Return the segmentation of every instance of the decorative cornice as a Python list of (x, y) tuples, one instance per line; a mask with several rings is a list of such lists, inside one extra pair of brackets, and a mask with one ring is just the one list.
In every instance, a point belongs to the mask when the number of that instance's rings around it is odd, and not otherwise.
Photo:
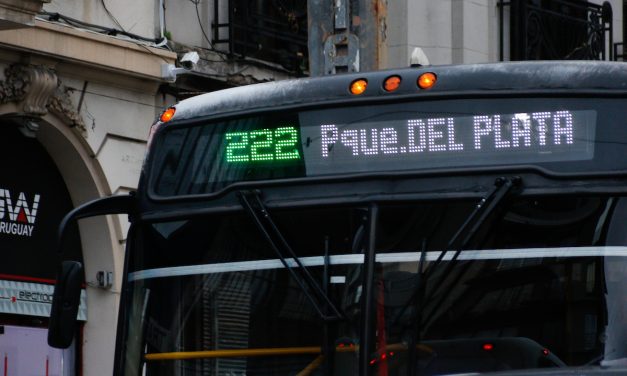
[(54, 95), (49, 102), (48, 109), (67, 124), (71, 127), (76, 128), (84, 137), (86, 134), (86, 127), (82, 117), (77, 111), (70, 98), (70, 89), (63, 86), (59, 85)]
[(130, 77), (155, 83), (164, 83), (161, 70), (161, 64), (175, 64), (177, 53), (158, 48), (141, 45), (134, 42), (96, 33), (84, 31), (76, 28), (36, 19), (34, 27), (17, 30), (0, 30), (0, 48), (6, 50), (29, 54), (34, 56), (52, 58), (57, 62), (56, 68), (61, 72), (65, 69), (75, 69), (80, 67), (92, 70), (98, 77), (102, 78), (102, 71), (106, 70), (109, 74), (121, 77), (125, 80)]
[(44, 116), (47, 112), (47, 103), (56, 90), (58, 83), (57, 77), (54, 71), (46, 67), (42, 66), (11, 65), (5, 73), (7, 78), (7, 83), (15, 88), (20, 88), (20, 107), (24, 113), (33, 116)]
[(77, 127), (82, 133), (86, 129), (82, 118), (75, 108), (71, 101), (68, 89), (61, 85), (53, 69), (43, 66), (15, 64), (8, 67), (5, 71), (5, 80), (0, 83), (0, 103), (16, 102), (20, 115), (31, 118), (39, 118), (51, 112), (60, 118), (71, 127)]

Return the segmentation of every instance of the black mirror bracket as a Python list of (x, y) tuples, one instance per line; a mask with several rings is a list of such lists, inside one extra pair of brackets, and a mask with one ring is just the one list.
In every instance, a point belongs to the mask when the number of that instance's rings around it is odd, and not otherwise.
[[(60, 263), (53, 295), (48, 334), (48, 344), (52, 347), (64, 349), (69, 347), (72, 343), (76, 334), (77, 318), (80, 302), (80, 296), (84, 278), (83, 266), (80, 262), (67, 260)], [(78, 219), (102, 215), (117, 214), (129, 214), (131, 222), (133, 213), (135, 213), (136, 201), (135, 193), (131, 191), (130, 195), (123, 195), (100, 198), (86, 203), (70, 211), (63, 219), (60, 224), (57, 236), (57, 252), (59, 260), (63, 260), (64, 239), (69, 225)]]

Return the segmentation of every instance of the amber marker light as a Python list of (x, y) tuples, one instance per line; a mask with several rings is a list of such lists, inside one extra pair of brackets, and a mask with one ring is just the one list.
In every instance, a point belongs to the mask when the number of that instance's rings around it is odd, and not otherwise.
[(417, 81), (418, 86), (422, 89), (429, 89), (434, 86), (435, 82), (437, 81), (437, 77), (434, 73), (430, 72), (428, 72), (420, 75)]
[(363, 93), (366, 89), (368, 84), (366, 79), (357, 79), (350, 84), (350, 92), (354, 95), (359, 95)]
[(170, 121), (173, 117), (176, 111), (177, 110), (173, 107), (171, 107), (162, 113), (162, 114), (160, 118), (161, 122), (165, 122), (163, 123)]
[(397, 90), (400, 86), (401, 80), (400, 76), (391, 76), (386, 79), (385, 78), (384, 84), (383, 86), (385, 91), (390, 92)]

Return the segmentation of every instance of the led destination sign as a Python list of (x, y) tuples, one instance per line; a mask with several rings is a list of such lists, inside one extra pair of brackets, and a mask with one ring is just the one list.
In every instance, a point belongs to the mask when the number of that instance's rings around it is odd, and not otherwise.
[(304, 145), (303, 149), (308, 175), (319, 175), (333, 173), (419, 169), (489, 165), (517, 164), (585, 160), (593, 158), (595, 111), (561, 111), (485, 115), (414, 118), (356, 122), (345, 124), (325, 124), (301, 128)]
[(592, 159), (593, 153), (593, 137), (595, 111), (561, 111), (445, 117), (434, 117), (355, 122), (348, 124), (302, 124), (300, 139), (297, 126), (283, 126), (276, 128), (258, 129), (225, 133), (225, 161), (229, 164), (265, 165), (281, 162), (301, 163), (303, 158), (299, 146), (301, 144), (308, 175), (317, 175), (329, 173), (376, 170), (394, 170), (487, 164), (528, 163)]
[(275, 129), (261, 129), (250, 131), (229, 132), (225, 134), (226, 144), (226, 163), (240, 163), (288, 160), (300, 160), (301, 156), (297, 146), (299, 142), (298, 137), (298, 131), (294, 126), (282, 127)]
[[(338, 143), (349, 148), (353, 156), (366, 155), (439, 152), (489, 149), (530, 148), (535, 143), (537, 147), (549, 148), (559, 145), (570, 145), (574, 144), (573, 133), (573, 115), (568, 110), (554, 113), (522, 113), (506, 117), (502, 122), (502, 115), (472, 117), (472, 127), (468, 127), (472, 132), (462, 132), (456, 123), (461, 123), (463, 119), (445, 118), (411, 119), (406, 121), (403, 127), (387, 127), (381, 128), (368, 124), (358, 129), (344, 129), (340, 131), (336, 125), (321, 125), (321, 157), (328, 158)], [(399, 138), (407, 141), (399, 146)], [(532, 128), (532, 119), (538, 123)], [(507, 131), (509, 139), (504, 136)], [(465, 140), (461, 138), (470, 135)]]

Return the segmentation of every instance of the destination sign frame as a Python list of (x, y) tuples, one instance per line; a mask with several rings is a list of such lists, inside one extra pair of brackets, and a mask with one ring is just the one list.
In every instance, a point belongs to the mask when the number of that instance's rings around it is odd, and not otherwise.
[(627, 139), (627, 127), (620, 126), (627, 112), (612, 99), (591, 102), (583, 98), (525, 98), (505, 98), (493, 99), (480, 98), (398, 103), (380, 105), (277, 111), (169, 125), (155, 137), (158, 143), (151, 156), (150, 194), (155, 198), (216, 193), (233, 184), (277, 181), (286, 182), (290, 179), (372, 176), (409, 173), (413, 175), (431, 171), (456, 171), (499, 168), (536, 167), (544, 173), (564, 176), (570, 174), (596, 174), (606, 171), (627, 171), (613, 156), (627, 152), (621, 143), (610, 142), (615, 137)]

